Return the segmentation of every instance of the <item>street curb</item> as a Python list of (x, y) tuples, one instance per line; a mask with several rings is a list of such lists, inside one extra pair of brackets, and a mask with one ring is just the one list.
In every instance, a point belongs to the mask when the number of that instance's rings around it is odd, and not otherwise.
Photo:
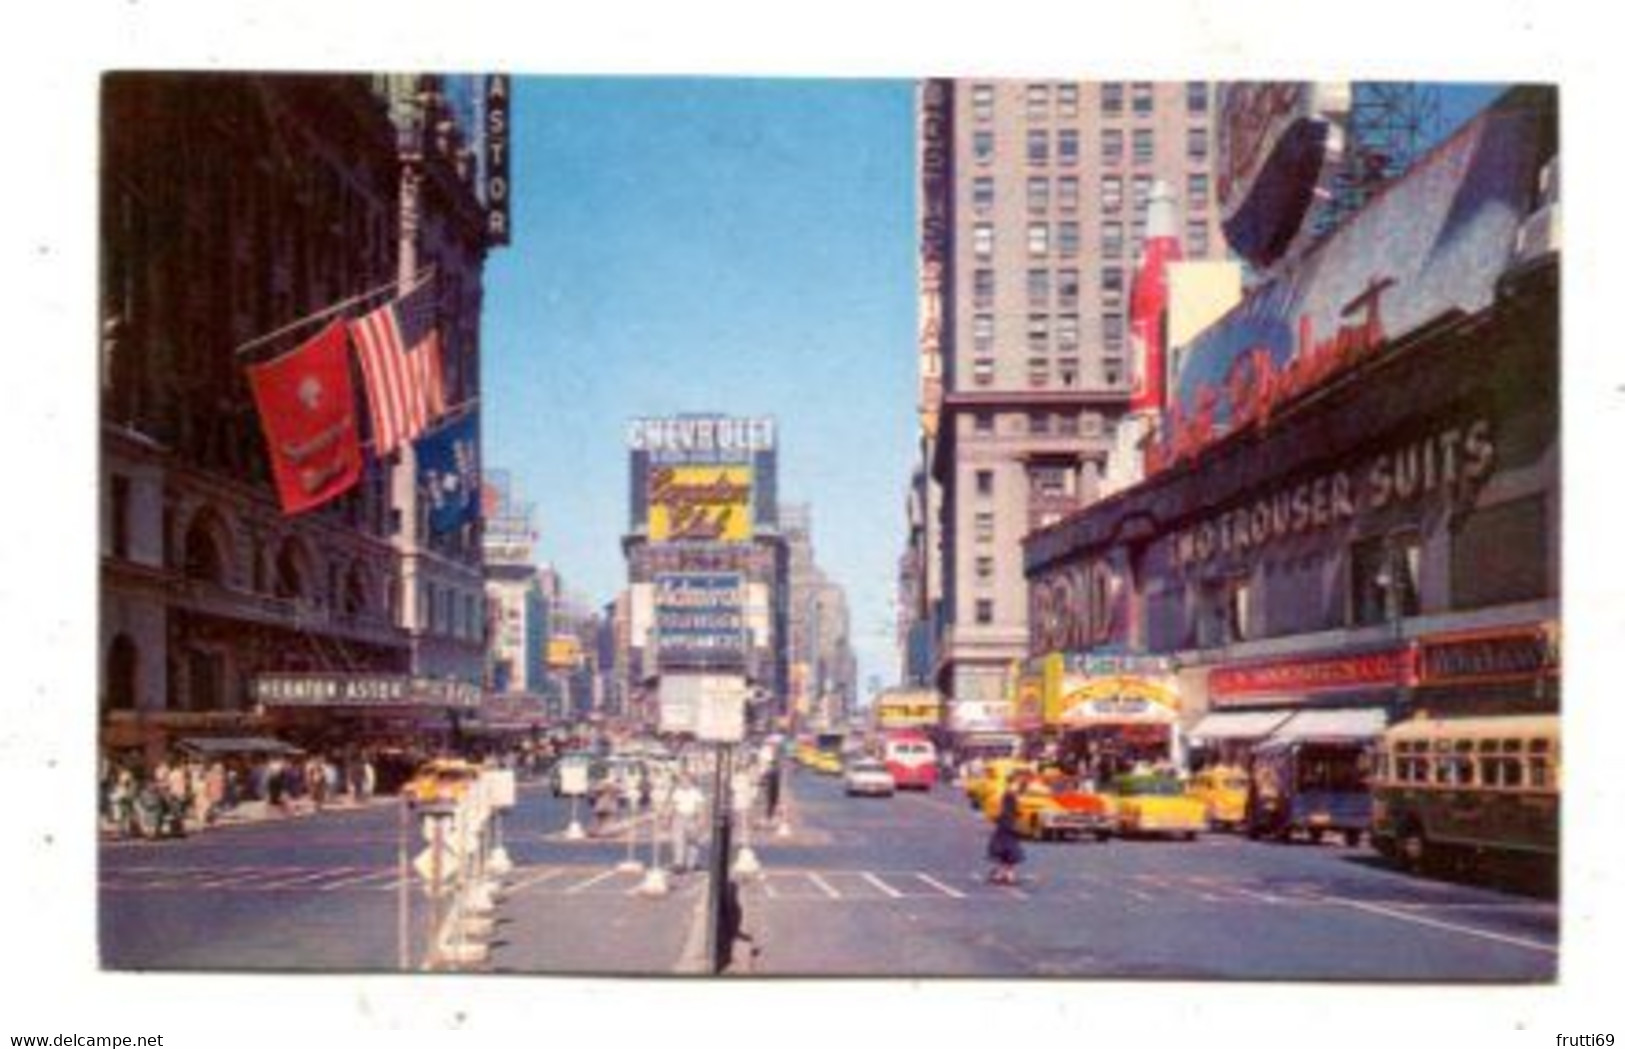
[(706, 956), (706, 920), (708, 909), (710, 874), (704, 876), (704, 891), (695, 894), (695, 901), (687, 937), (675, 966), (675, 973), (689, 975), (711, 975)]

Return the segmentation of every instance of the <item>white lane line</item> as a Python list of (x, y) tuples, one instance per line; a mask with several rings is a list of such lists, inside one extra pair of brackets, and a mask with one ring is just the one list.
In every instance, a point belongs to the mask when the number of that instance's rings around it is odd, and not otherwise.
[(914, 876), (918, 879), (935, 888), (949, 897), (957, 899), (965, 899), (965, 894), (921, 872), (915, 872)]
[(886, 883), (870, 872), (861, 872), (862, 877), (892, 899), (901, 898), (903, 894)]
[(1415, 913), (1343, 898), (1323, 897), (1322, 902), (1339, 905), (1407, 922), (1540, 952), (1555, 955), (1560, 952), (1557, 946), (1536, 941), (1506, 935), (1470, 926), (1424, 917)]
[(1142, 902), (1152, 902), (1156, 898), (1150, 894), (1134, 888), (1126, 887), (1122, 890)]
[(313, 883), (331, 876), (334, 871), (328, 870), (322, 870), (309, 873), (290, 876), (279, 880), (264, 882), (253, 887), (254, 891), (269, 890), (278, 890), (307, 887)]
[(805, 871), (805, 876), (824, 892), (828, 898), (835, 899), (841, 898), (840, 893), (836, 889), (823, 879), (817, 873), (810, 871)]
[(772, 887), (772, 877), (762, 878), (760, 883), (764, 895), (770, 899), (777, 899), (779, 894)]
[(538, 873), (530, 874), (512, 885), (509, 890), (510, 895), (514, 895), (521, 891), (525, 890), (561, 875), (565, 872), (565, 868), (543, 868)]
[[(368, 871), (359, 874), (342, 877), (320, 887), (321, 891), (333, 891), (339, 889), (351, 889), (361, 887), (367, 882), (375, 880), (383, 881), (395, 878), (397, 871), (393, 868), (382, 868)], [(377, 886), (365, 886), (370, 889)]]
[(567, 894), (573, 894), (581, 892), (594, 885), (616, 876), (619, 872), (612, 868), (599, 874), (571, 886), (563, 891)]
[(274, 882), (296, 872), (300, 868), (278, 867), (273, 868), (243, 869), (228, 876), (211, 879), (210, 881), (198, 883), (195, 887), (199, 889), (209, 889), (230, 886), (235, 889), (249, 887), (252, 882)]

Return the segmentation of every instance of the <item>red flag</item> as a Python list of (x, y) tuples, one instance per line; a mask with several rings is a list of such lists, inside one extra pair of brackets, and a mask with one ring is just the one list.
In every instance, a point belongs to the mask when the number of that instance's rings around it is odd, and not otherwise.
[(248, 367), (248, 376), (259, 413), (284, 514), (293, 515), (320, 505), (352, 488), (360, 479), (362, 460), (353, 391), (350, 378), (346, 329), (339, 321), (297, 349), (273, 361)]

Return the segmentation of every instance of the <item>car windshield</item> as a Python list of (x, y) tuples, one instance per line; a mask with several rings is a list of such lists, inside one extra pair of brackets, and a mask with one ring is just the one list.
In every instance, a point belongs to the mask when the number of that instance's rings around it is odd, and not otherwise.
[(882, 763), (871, 761), (863, 761), (854, 763), (850, 769), (855, 773), (883, 773), (887, 771), (886, 767)]

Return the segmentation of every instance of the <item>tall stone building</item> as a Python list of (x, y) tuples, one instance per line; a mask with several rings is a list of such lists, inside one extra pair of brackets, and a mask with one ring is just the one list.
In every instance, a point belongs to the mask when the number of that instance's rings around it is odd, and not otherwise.
[(949, 728), (957, 705), (999, 703), (1010, 662), (1027, 654), (1028, 604), (1021, 538), (1098, 498), (1119, 423), (1128, 408), (1133, 379), (1128, 324), (1131, 275), (1144, 235), (1147, 205), (1155, 181), (1169, 185), (1184, 217), (1179, 228), (1186, 258), (1210, 258), (1222, 249), (1213, 197), (1211, 90), (1206, 83), (938, 80), (922, 83), (920, 94), (921, 423), (928, 476), (914, 487), (922, 522), (910, 529), (918, 563), (917, 614), (934, 626), (934, 682), (948, 697)]

